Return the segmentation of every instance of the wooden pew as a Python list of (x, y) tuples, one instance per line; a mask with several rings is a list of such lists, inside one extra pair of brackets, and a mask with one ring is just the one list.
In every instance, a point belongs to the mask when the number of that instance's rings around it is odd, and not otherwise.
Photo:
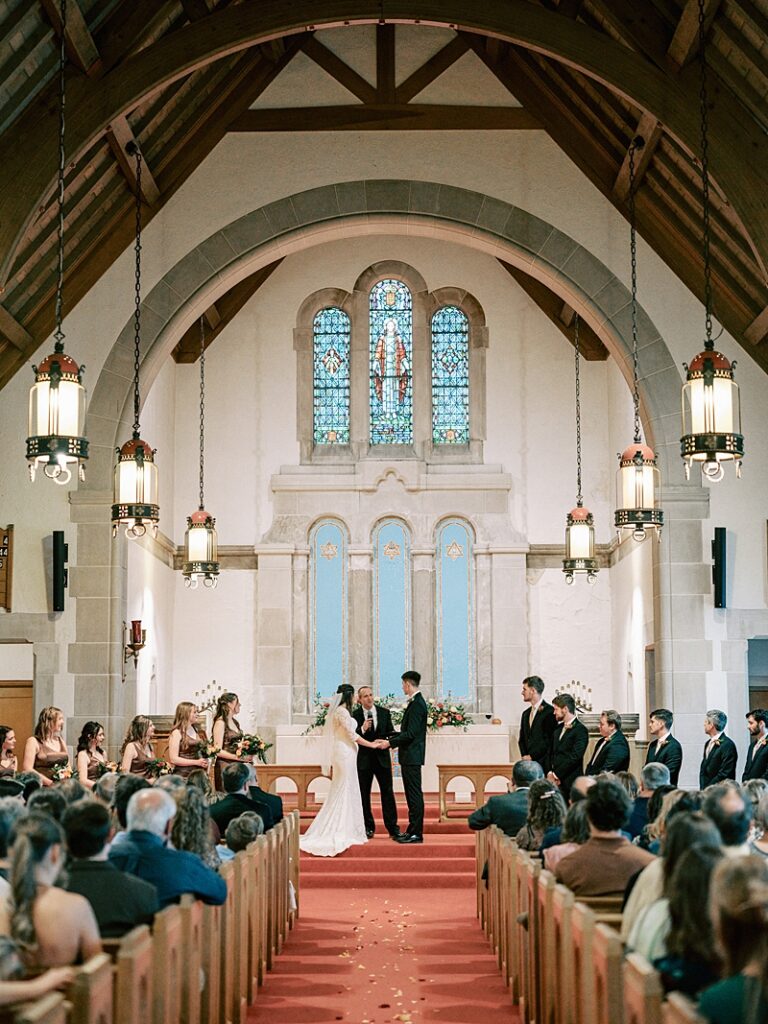
[(153, 977), (154, 973), (153, 952), (153, 939), (147, 924), (134, 929), (123, 937), (116, 955), (115, 997), (116, 1011), (115, 1017), (117, 1024), (145, 1024), (149, 1007), (153, 1006)]
[(182, 958), (183, 949), (181, 912), (179, 906), (168, 906), (155, 916), (153, 926), (153, 947), (154, 970), (153, 995), (153, 1024), (178, 1024), (181, 1018)]
[(555, 1024), (556, 1013), (555, 1009), (556, 1001), (561, 995), (559, 988), (560, 978), (557, 972), (554, 903), (555, 877), (549, 871), (541, 870), (538, 880), (537, 919), (537, 941), (536, 968), (538, 984), (538, 1000), (539, 1014), (536, 1019), (538, 1024)]
[(592, 910), (598, 923), (603, 923), (620, 929), (622, 917), (623, 894), (615, 896), (580, 896), (579, 900)]
[(203, 937), (202, 958), (204, 978), (204, 984), (201, 996), (201, 1024), (219, 1024), (221, 983), (221, 908), (217, 906), (204, 905), (202, 909)]
[(504, 971), (505, 983), (509, 986), (511, 999), (514, 1004), (519, 1003), (521, 980), (519, 970), (520, 963), (518, 913), (518, 894), (516, 882), (516, 862), (518, 853), (516, 842), (505, 835), (501, 845), (501, 868), (503, 875), (504, 899), (502, 928), (505, 953), (504, 958)]
[(74, 978), (67, 991), (67, 999), (71, 1003), (70, 1020), (72, 1024), (113, 1024), (113, 970), (111, 958), (104, 952), (93, 957), (77, 970)]
[(487, 896), (486, 881), (482, 878), (484, 867), (487, 862), (488, 836), (488, 829), (476, 832), (476, 896), (477, 914), (482, 930), (487, 934), (486, 908)]
[(22, 1004), (13, 1011), (13, 1018), (14, 1024), (67, 1024), (67, 1014), (69, 1006), (62, 993), (50, 993), (35, 1002)]
[(517, 908), (515, 945), (517, 950), (517, 974), (519, 981), (519, 994), (518, 999), (521, 1019), (525, 1022), (530, 1021), (530, 1004), (531, 1000), (529, 964), (530, 951), (529, 934), (529, 902), (527, 868), (530, 859), (521, 851), (517, 850), (514, 860), (514, 884)]
[(251, 901), (251, 883), (247, 853), (243, 851), (237, 854), (234, 860), (234, 903), (233, 940), (234, 974), (232, 998), (232, 1018), (235, 1024), (244, 1024), (247, 1015), (250, 963), (248, 953), (249, 906)]
[(593, 954), (594, 1004), (596, 1008), (595, 1024), (622, 1024), (623, 1016), (622, 966), (623, 956), (623, 946), (618, 932), (605, 924), (597, 923), (594, 934), (593, 945)]
[(552, 896), (552, 916), (554, 947), (553, 956), (557, 978), (557, 988), (555, 1004), (555, 1024), (574, 1024), (575, 1018), (574, 1001), (575, 979), (575, 962), (572, 932), (572, 917), (575, 900), (574, 893), (562, 884), (556, 884)]
[(675, 992), (669, 994), (662, 1008), (663, 1024), (706, 1024), (705, 1020), (696, 1011), (694, 1003), (681, 993)]
[(248, 910), (248, 934), (247, 955), (248, 965), (247, 990), (248, 1004), (252, 1006), (256, 1001), (258, 993), (259, 979), (260, 945), (260, 923), (261, 919), (260, 898), (260, 879), (261, 863), (260, 846), (256, 843), (251, 843), (246, 850), (246, 866), (249, 877)]
[(594, 913), (581, 902), (575, 902), (571, 916), (571, 934), (573, 945), (574, 1006), (575, 1010), (574, 1024), (594, 1024), (596, 1011), (594, 1000), (595, 992), (593, 981), (593, 959), (594, 935), (596, 926)]
[(257, 840), (257, 848), (259, 852), (259, 888), (258, 893), (259, 915), (259, 985), (263, 984), (269, 967), (267, 952), (269, 941), (269, 902), (268, 898), (270, 881), (269, 863), (270, 851), (268, 836), (264, 835)]
[(190, 894), (185, 894), (180, 903), (182, 946), (182, 969), (181, 1014), (182, 1024), (201, 1024), (201, 995), (202, 949), (203, 905)]
[(274, 828), (267, 834), (266, 883), (267, 925), (266, 946), (266, 965), (268, 971), (272, 969), (277, 949), (277, 868), (276, 861), (278, 850), (278, 838)]
[(623, 968), (624, 1024), (662, 1024), (662, 1003), (664, 994), (659, 975), (647, 960), (638, 953), (631, 952), (627, 955)]
[(290, 926), (292, 929), (300, 914), (300, 851), (299, 847), (300, 833), (300, 815), (298, 810), (294, 810), (291, 815), (290, 873), (290, 877), (293, 887), (295, 903), (295, 909), (291, 909)]
[(235, 984), (235, 959), (238, 954), (235, 948), (235, 866), (231, 861), (224, 864), (220, 871), (220, 876), (225, 883), (227, 891), (225, 903), (220, 907), (219, 931), (220, 953), (220, 982), (219, 1019), (220, 1024), (233, 1024), (233, 1011)]

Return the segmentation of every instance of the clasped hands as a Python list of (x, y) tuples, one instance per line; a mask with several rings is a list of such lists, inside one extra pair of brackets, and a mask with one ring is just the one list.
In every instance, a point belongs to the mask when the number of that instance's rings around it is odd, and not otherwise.
[(383, 750), (390, 749), (390, 742), (386, 739), (378, 739), (372, 742), (374, 748)]

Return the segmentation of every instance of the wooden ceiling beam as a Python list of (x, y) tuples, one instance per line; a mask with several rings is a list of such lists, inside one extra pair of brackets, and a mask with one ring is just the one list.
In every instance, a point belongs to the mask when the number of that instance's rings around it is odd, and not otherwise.
[[(65, 41), (68, 53), (74, 64), (82, 71), (91, 76), (98, 76), (102, 69), (101, 56), (89, 29), (77, 0), (67, 0)], [(60, 15), (60, 6), (58, 0), (41, 0), (42, 5), (57, 35), (61, 37), (62, 25)]]
[[(112, 122), (107, 132), (107, 139), (131, 191), (135, 194), (137, 186), (135, 167), (135, 158), (129, 154), (129, 147), (136, 146), (141, 150), (126, 117), (122, 115)], [(160, 191), (145, 157), (142, 168), (142, 201), (149, 206), (155, 206), (160, 200)]]
[(22, 324), (18, 322), (4, 306), (0, 304), (0, 333), (4, 337), (19, 351), (23, 353), (29, 353), (34, 350), (35, 344), (34, 340), (31, 335)]
[(157, 27), (167, 20), (172, 9), (177, 7), (176, 0), (130, 0), (119, 5), (112, 16), (105, 21), (93, 35), (101, 56), (103, 68), (105, 74), (113, 69), (131, 53), (137, 51), (157, 31)]
[[(663, 127), (652, 114), (644, 113), (640, 117), (635, 134), (644, 140), (644, 146), (635, 152), (635, 188), (638, 187), (650, 163), (656, 149), (664, 134)], [(624, 203), (628, 197), (629, 191), (630, 152), (628, 148), (613, 187), (613, 191), (618, 202)]]
[(327, 47), (315, 38), (314, 34), (308, 34), (301, 45), (303, 52), (340, 84), (364, 103), (376, 102), (377, 90)]
[(768, 306), (766, 306), (748, 326), (744, 332), (745, 339), (752, 345), (759, 345), (768, 335)]
[[(679, 71), (689, 62), (698, 49), (699, 27), (699, 19), (698, 0), (686, 0), (667, 52), (667, 61), (672, 70)], [(705, 0), (705, 13), (704, 28), (705, 38), (722, 0)]]
[(563, 301), (559, 316), (561, 321), (567, 328), (571, 325), (575, 316), (575, 311), (568, 303), (568, 302)]
[(376, 101), (383, 104), (395, 103), (395, 24), (377, 24), (376, 29)]
[(323, 107), (268, 109), (248, 109), (230, 124), (229, 130), (235, 132), (350, 131), (373, 130), (425, 131), (432, 130), (529, 130), (542, 128), (540, 122), (526, 109), (519, 107), (483, 107), (418, 104), (364, 104)]
[(215, 301), (206, 310), (204, 314), (206, 321), (211, 329), (215, 329), (221, 321), (222, 318)]
[(407, 103), (426, 88), (465, 54), (468, 50), (466, 39), (456, 36), (423, 64), (395, 89), (395, 103)]
[[(204, 315), (210, 327), (205, 336), (205, 350), (207, 351), (210, 346), (283, 261), (282, 257), (243, 280), (217, 299), (215, 304), (207, 310)], [(187, 330), (173, 350), (172, 357), (177, 364), (194, 364), (200, 357), (200, 335), (199, 322), (195, 321)], [(210, 309), (215, 310), (215, 316), (209, 317)]]
[(634, 48), (651, 59), (660, 69), (667, 69), (667, 53), (672, 37), (672, 31), (668, 22), (657, 11), (652, 3), (638, 3), (634, 0), (590, 0), (591, 4), (610, 25)]
[[(550, 321), (571, 344), (575, 346), (575, 312), (555, 293), (542, 282), (503, 260), (497, 261), (521, 287)], [(609, 354), (607, 349), (597, 334), (584, 320), (579, 320), (579, 350), (587, 361), (605, 361)], [(569, 309), (571, 314), (569, 322), (565, 322), (561, 315), (565, 309)]]
[(211, 13), (212, 7), (211, 0), (181, 0), (182, 6), (186, 15), (191, 23), (207, 16)]

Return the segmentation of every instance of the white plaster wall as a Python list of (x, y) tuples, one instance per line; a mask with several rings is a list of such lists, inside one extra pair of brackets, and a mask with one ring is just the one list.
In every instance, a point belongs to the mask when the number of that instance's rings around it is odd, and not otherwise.
[(0, 680), (31, 680), (33, 676), (33, 645), (26, 643), (0, 643)]

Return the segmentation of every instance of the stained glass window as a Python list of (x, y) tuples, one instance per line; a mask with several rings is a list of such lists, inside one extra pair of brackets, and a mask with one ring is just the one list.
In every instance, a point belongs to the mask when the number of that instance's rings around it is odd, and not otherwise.
[(348, 646), (347, 533), (343, 525), (333, 520), (323, 520), (315, 525), (309, 536), (310, 559), (309, 564), (309, 674), (311, 695), (317, 693), (325, 697), (335, 693), (338, 685), (348, 681)]
[(412, 404), (412, 299), (410, 291), (403, 282), (391, 279), (379, 281), (371, 290), (369, 304), (370, 334), (370, 444), (411, 444), (413, 439)]
[(350, 319), (344, 311), (336, 307), (321, 309), (314, 318), (313, 331), (313, 374), (314, 444), (349, 444), (350, 373)]
[(456, 306), (445, 306), (436, 311), (432, 319), (432, 427), (434, 444), (469, 444), (469, 326), (467, 316)]

